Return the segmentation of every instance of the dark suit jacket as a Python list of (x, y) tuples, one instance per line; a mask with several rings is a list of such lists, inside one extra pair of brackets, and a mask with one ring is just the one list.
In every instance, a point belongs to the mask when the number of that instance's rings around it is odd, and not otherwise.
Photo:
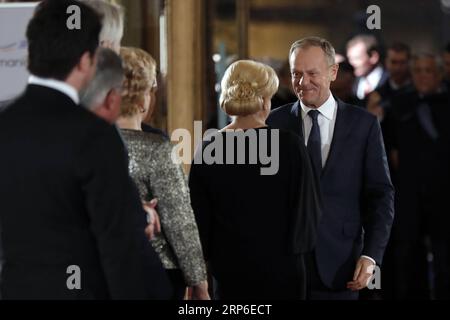
[[(450, 95), (446, 92), (426, 96), (421, 98), (417, 92), (410, 92), (398, 96), (392, 100), (393, 108), (387, 116), (387, 128), (390, 133), (392, 148), (398, 151), (399, 156), (398, 183), (398, 211), (395, 224), (397, 228), (396, 238), (405, 245), (410, 244), (424, 231), (441, 239), (448, 238), (450, 218), (447, 202), (450, 178), (450, 132), (448, 121), (450, 114)], [(431, 137), (424, 127), (420, 120), (421, 115), (418, 110), (422, 103), (428, 104), (430, 113), (430, 120), (438, 134), (436, 138)]]
[[(356, 97), (358, 101), (357, 105), (360, 106), (365, 107), (367, 104), (367, 97), (361, 100), (357, 96), (358, 87), (361, 77), (357, 77), (354, 82), (353, 87), (353, 93)], [(388, 81), (389, 77), (389, 73), (383, 68), (382, 76), (381, 76), (380, 80), (377, 85), (374, 89), (374, 91), (379, 89), (383, 87)]]
[[(128, 166), (123, 144), (116, 129), (75, 103), (65, 95), (53, 89), (30, 84), (21, 96), (0, 114), (0, 143), (2, 150), (0, 161), (0, 179), (2, 242), (4, 253), (4, 264), (1, 287), (3, 299), (139, 299), (168, 297), (165, 274), (157, 257), (144, 235), (145, 214), (141, 207), (139, 196), (128, 174)], [(68, 279), (67, 268), (74, 265), (81, 269), (81, 290), (69, 290), (66, 283)]]
[[(323, 204), (323, 215), (319, 225), (317, 242), (315, 253), (319, 274), (324, 284), (330, 288), (341, 290), (345, 288), (346, 282), (352, 279), (356, 261), (361, 254), (369, 256), (376, 260), (377, 264), (381, 264), (384, 251), (388, 241), (394, 213), (393, 205), (394, 191), (389, 175), (389, 171), (379, 124), (375, 116), (360, 108), (338, 101), (337, 116), (331, 148), (327, 162), (322, 172), (320, 180)], [(304, 144), (303, 126), (300, 102), (295, 102), (272, 111), (268, 119), (268, 124), (276, 128), (288, 129), (297, 134)]]

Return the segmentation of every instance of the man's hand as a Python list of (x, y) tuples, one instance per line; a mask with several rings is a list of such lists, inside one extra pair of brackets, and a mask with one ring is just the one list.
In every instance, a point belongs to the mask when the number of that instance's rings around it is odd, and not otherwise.
[(383, 120), (384, 116), (384, 110), (380, 104), (381, 102), (381, 98), (380, 94), (375, 91), (370, 94), (369, 94), (367, 102), (367, 110), (371, 113), (375, 115), (379, 120), (379, 121)]
[(147, 213), (147, 219), (148, 225), (145, 230), (145, 234), (146, 234), (149, 240), (152, 240), (156, 234), (161, 232), (161, 227), (159, 217), (157, 212), (155, 208), (156, 208), (157, 204), (157, 199), (154, 199), (149, 202), (143, 202), (143, 208)]
[(347, 282), (347, 288), (353, 291), (357, 291), (367, 287), (368, 284), (373, 274), (374, 269), (375, 265), (372, 261), (364, 257), (361, 257), (356, 264), (356, 268), (354, 274), (353, 281)]

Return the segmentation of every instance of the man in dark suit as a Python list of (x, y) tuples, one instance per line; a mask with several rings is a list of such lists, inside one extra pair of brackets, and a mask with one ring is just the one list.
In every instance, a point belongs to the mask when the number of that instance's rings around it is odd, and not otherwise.
[[(29, 70), (31, 74), (26, 91), (0, 114), (0, 142), (3, 152), (0, 158), (0, 189), (2, 208), (0, 213), (4, 262), (1, 286), (2, 296), (6, 299), (129, 299), (169, 298), (168, 281), (156, 254), (145, 237), (146, 221), (137, 192), (128, 174), (128, 167), (123, 144), (116, 129), (80, 106), (78, 92), (87, 85), (95, 71), (96, 53), (101, 25), (99, 16), (87, 6), (73, 0), (47, 0), (40, 3), (27, 29), (29, 48)], [(72, 30), (67, 27), (67, 9), (74, 5), (80, 9), (81, 28)]]
[(412, 91), (413, 87), (412, 86), (411, 76), (409, 68), (411, 54), (409, 46), (400, 42), (396, 42), (388, 47), (385, 63), (389, 76), (385, 82), (369, 95), (367, 103), (367, 110), (379, 118), (383, 129), (383, 121), (386, 113), (391, 106), (390, 100), (397, 95)]
[(290, 130), (298, 135), (306, 143), (315, 172), (320, 179), (321, 190), (323, 198), (323, 215), (319, 226), (317, 242), (314, 254), (309, 259), (308, 268), (310, 279), (309, 295), (311, 299), (355, 299), (359, 296), (357, 291), (365, 287), (371, 276), (370, 270), (375, 264), (380, 265), (389, 236), (393, 218), (393, 201), (394, 191), (391, 183), (379, 124), (375, 116), (360, 108), (335, 100), (330, 91), (330, 82), (336, 78), (338, 66), (335, 62), (335, 50), (327, 40), (316, 37), (309, 37), (296, 42), (291, 46), (290, 56), (292, 84), (299, 99), (296, 103), (283, 106), (271, 112), (267, 123), (272, 127)]
[(364, 35), (357, 35), (350, 40), (347, 45), (347, 57), (350, 64), (354, 67), (354, 71), (356, 78), (353, 90), (355, 95), (360, 101), (359, 105), (365, 106), (367, 102), (367, 98), (370, 93), (384, 85), (388, 79), (388, 74), (381, 64), (381, 52), (379, 43), (375, 36), (363, 34)]
[[(442, 84), (442, 66), (437, 56), (429, 53), (423, 53), (413, 57), (411, 66), (414, 91), (397, 96), (392, 99), (392, 109), (387, 115), (388, 129), (392, 137), (392, 152), (397, 154), (397, 214), (392, 234), (395, 268), (395, 299), (424, 299), (432, 297), (439, 299), (450, 299), (450, 238), (448, 228), (450, 224), (450, 216), (447, 203), (450, 175), (450, 132), (448, 124), (450, 113), (450, 98), (445, 85)], [(427, 265), (427, 252), (433, 253), (433, 263)], [(432, 269), (434, 274), (432, 282), (429, 275)]]

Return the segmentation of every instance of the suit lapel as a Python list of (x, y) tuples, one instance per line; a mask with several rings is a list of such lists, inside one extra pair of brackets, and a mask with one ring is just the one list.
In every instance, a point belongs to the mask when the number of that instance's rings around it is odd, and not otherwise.
[(321, 177), (323, 178), (334, 164), (338, 161), (340, 153), (341, 153), (344, 146), (346, 140), (351, 131), (353, 119), (352, 113), (350, 113), (346, 104), (337, 99), (338, 103), (336, 120), (330, 151), (325, 166), (322, 171)]
[(290, 111), (291, 115), (289, 118), (288, 128), (289, 126), (290, 131), (295, 132), (302, 140), (304, 144), (304, 136), (303, 123), (301, 115), (300, 104), (298, 100), (296, 103), (294, 103)]
[(388, 80), (389, 79), (389, 75), (387, 71), (384, 68), (382, 74), (382, 75), (379, 82), (378, 83), (375, 89), (376, 90), (383, 86)]

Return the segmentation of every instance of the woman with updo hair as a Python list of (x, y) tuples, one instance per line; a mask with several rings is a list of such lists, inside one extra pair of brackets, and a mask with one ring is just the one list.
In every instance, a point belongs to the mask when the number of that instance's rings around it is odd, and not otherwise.
[(271, 99), (278, 87), (278, 79), (273, 69), (261, 63), (243, 59), (232, 64), (226, 71), (221, 84), (222, 91), (220, 99), (221, 108), (232, 118), (232, 122), (220, 131), (206, 138), (196, 153), (191, 168), (189, 182), (192, 203), (205, 256), (214, 280), (214, 298), (219, 299), (305, 299), (306, 279), (303, 256), (314, 248), (317, 224), (320, 214), (320, 198), (308, 155), (305, 146), (297, 135), (269, 127), (265, 124), (271, 108)]
[(173, 287), (173, 300), (181, 300), (185, 297), (186, 287), (192, 287), (192, 295), (193, 299), (209, 300), (206, 276), (206, 269), (197, 227), (190, 202), (188, 188), (184, 173), (180, 165), (173, 162), (171, 158), (173, 146), (161, 135), (142, 131), (141, 126), (142, 122), (153, 107), (155, 99), (156, 83), (156, 62), (146, 51), (136, 48), (122, 47), (120, 53), (123, 60), (125, 78), (123, 83), (122, 100), (120, 111), (120, 116), (117, 123), (128, 150), (130, 174), (137, 186), (142, 200), (147, 202), (155, 198), (159, 201), (157, 208), (161, 222), (161, 232), (154, 237), (152, 244), (166, 270)]

